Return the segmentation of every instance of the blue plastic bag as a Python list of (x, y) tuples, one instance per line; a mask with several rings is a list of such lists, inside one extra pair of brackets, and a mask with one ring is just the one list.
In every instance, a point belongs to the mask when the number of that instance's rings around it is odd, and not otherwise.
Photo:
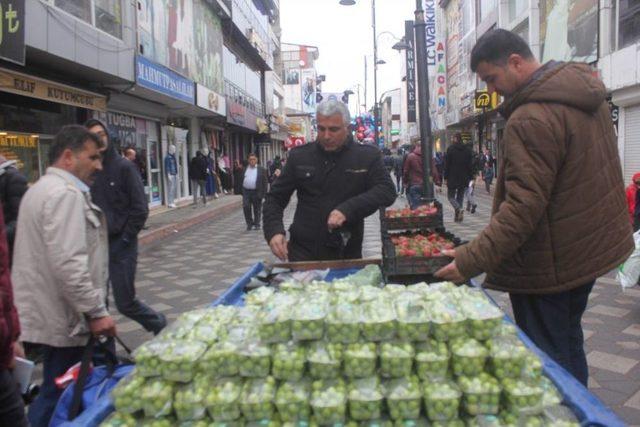
[[(88, 378), (82, 394), (82, 406), (83, 410), (87, 408), (95, 408), (95, 403), (107, 396), (119, 381), (134, 369), (134, 365), (118, 365), (111, 373), (107, 366), (101, 366), (94, 369), (91, 373)], [(72, 426), (87, 425), (80, 420), (83, 419), (82, 413), (73, 421), (68, 421), (68, 416), (76, 383), (74, 381), (65, 389), (58, 402), (50, 422), (49, 427), (70, 427)], [(99, 419), (96, 426), (103, 420)], [(106, 411), (105, 416), (110, 413)]]

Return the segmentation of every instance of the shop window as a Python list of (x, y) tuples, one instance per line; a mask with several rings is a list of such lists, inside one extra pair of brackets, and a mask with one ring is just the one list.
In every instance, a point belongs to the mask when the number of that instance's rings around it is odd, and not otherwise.
[(525, 11), (528, 6), (528, 0), (509, 0), (509, 8), (508, 6), (509, 14), (509, 21), (511, 22), (519, 16)]
[(618, 48), (623, 48), (632, 44), (640, 40), (640, 0), (619, 0), (618, 6), (619, 10), (618, 43)]
[(497, 9), (497, 4), (498, 4), (497, 0), (479, 0), (480, 14), (480, 22), (484, 21), (489, 15)]
[(476, 24), (475, 20), (474, 3), (472, 0), (464, 0), (462, 6), (462, 33), (464, 37), (471, 31), (475, 28)]
[(122, 7), (121, 0), (46, 0), (47, 2), (85, 22), (90, 24), (111, 35), (118, 38), (122, 38)]

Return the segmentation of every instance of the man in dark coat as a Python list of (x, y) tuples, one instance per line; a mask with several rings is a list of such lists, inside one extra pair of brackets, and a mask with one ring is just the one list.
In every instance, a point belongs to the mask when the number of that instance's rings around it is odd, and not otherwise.
[(194, 207), (197, 207), (198, 201), (198, 188), (205, 206), (207, 202), (206, 197), (206, 183), (208, 172), (208, 163), (207, 159), (201, 151), (196, 151), (196, 156), (191, 161), (189, 165), (189, 176), (192, 183), (193, 199)]
[(262, 214), (262, 202), (267, 192), (268, 184), (267, 172), (265, 168), (258, 165), (258, 157), (253, 153), (248, 156), (248, 164), (244, 169), (242, 177), (243, 177), (242, 183), (243, 209), (248, 231), (252, 229), (260, 230), (260, 221)]
[(148, 201), (139, 171), (134, 164), (118, 154), (114, 142), (110, 136), (107, 125), (96, 119), (90, 119), (85, 124), (86, 128), (97, 135), (106, 146), (103, 156), (103, 169), (97, 176), (91, 188), (91, 196), (94, 203), (105, 213), (109, 235), (109, 276), (116, 307), (120, 313), (139, 323), (147, 330), (156, 334), (166, 326), (166, 318), (136, 298), (135, 284), (138, 250), (138, 235), (145, 223), (148, 216)]
[(0, 155), (0, 199), (5, 220), (5, 227), (8, 245), (9, 264), (11, 265), (17, 220), (19, 211), (19, 206), (23, 196), (28, 188), (27, 178), (16, 169), (17, 160), (8, 161), (5, 157)]
[(448, 198), (455, 211), (454, 222), (463, 222), (463, 217), (464, 195), (468, 185), (473, 175), (473, 158), (471, 150), (463, 144), (460, 134), (454, 135), (453, 144), (448, 148), (445, 162), (444, 179), (446, 180), (448, 191)]
[[(384, 168), (380, 152), (377, 147), (356, 144), (349, 133), (350, 115), (345, 103), (330, 100), (319, 104), (317, 108), (317, 122), (318, 134), (317, 141), (291, 150), (281, 175), (273, 184), (271, 190), (267, 195), (264, 208), (264, 235), (274, 254), (280, 259), (293, 261), (361, 258), (365, 218), (383, 206), (390, 206), (396, 198), (395, 188), (390, 176)], [(287, 243), (282, 214), (295, 190), (298, 200), (293, 223), (290, 228), (290, 241)]]

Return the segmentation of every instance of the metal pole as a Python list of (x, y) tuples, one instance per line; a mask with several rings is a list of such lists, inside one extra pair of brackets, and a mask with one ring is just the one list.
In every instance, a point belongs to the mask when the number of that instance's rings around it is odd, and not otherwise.
[(366, 54), (364, 57), (364, 69), (365, 73), (364, 78), (364, 100), (365, 114), (367, 111), (367, 89), (368, 83), (367, 85), (368, 80), (367, 76), (368, 72), (367, 67), (367, 63)]
[(374, 59), (373, 57), (374, 65), (374, 140), (376, 147), (379, 147), (378, 132), (379, 108), (378, 104), (377, 91), (377, 68), (378, 64), (377, 51), (376, 23), (375, 4), (375, 0), (372, 0), (372, 23), (373, 33)]
[(423, 194), (425, 200), (430, 201), (434, 200), (434, 190), (431, 175), (432, 143), (431, 118), (429, 111), (429, 82), (427, 58), (426, 45), (426, 26), (423, 8), (422, 7), (422, 0), (416, 0), (415, 22), (414, 26), (416, 42), (417, 76), (419, 111), (420, 131), (423, 169)]

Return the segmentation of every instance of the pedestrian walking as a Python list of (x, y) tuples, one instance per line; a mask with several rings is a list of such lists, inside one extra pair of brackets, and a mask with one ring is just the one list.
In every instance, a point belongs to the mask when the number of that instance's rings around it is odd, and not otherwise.
[(485, 188), (487, 193), (490, 194), (490, 189), (494, 176), (494, 168), (495, 162), (493, 157), (491, 153), (488, 148), (485, 148), (482, 156), (480, 160), (482, 178), (485, 183)]
[(626, 190), (626, 196), (627, 202), (630, 221), (633, 227), (634, 232), (640, 230), (640, 191), (637, 189), (640, 188), (640, 173), (633, 174), (632, 180)]
[(164, 171), (167, 182), (167, 198), (169, 208), (176, 208), (175, 200), (177, 192), (178, 180), (179, 173), (178, 168), (178, 163), (175, 155), (176, 151), (176, 147), (173, 144), (168, 147), (168, 152), (164, 159)]
[(2, 209), (0, 212), (0, 426), (28, 427), (23, 399), (12, 372), (16, 362), (16, 357), (25, 357), (23, 348), (18, 341), (20, 333), (20, 325), (14, 301), (12, 285), (10, 274), (9, 253), (9, 247), (7, 242)]
[(393, 168), (396, 181), (396, 190), (398, 195), (404, 194), (403, 176), (404, 170), (404, 162), (406, 157), (403, 150), (401, 148), (397, 150), (396, 156), (394, 156), (394, 164)]
[(17, 168), (17, 160), (8, 161), (4, 156), (0, 155), (0, 201), (4, 218), (4, 225), (8, 247), (8, 255), (9, 265), (12, 264), (13, 249), (15, 238), (17, 221), (21, 200), (28, 188), (28, 183), (26, 178)]
[(94, 202), (106, 215), (109, 244), (109, 278), (117, 311), (140, 324), (147, 330), (156, 334), (166, 326), (166, 317), (142, 302), (136, 297), (135, 282), (138, 254), (138, 235), (144, 226), (148, 216), (148, 201), (140, 175), (135, 165), (117, 154), (117, 148), (111, 139), (111, 135), (106, 124), (96, 119), (89, 119), (84, 126), (98, 136), (104, 146), (102, 171), (97, 174), (91, 189), (91, 195)]
[[(509, 292), (516, 323), (535, 344), (586, 386), (588, 377), (581, 320), (596, 278), (616, 268), (628, 258), (634, 247), (616, 137), (607, 100), (607, 90), (588, 65), (551, 61), (541, 65), (534, 57), (527, 43), (514, 33), (496, 28), (479, 38), (471, 54), (471, 69), (487, 84), (489, 92), (496, 91), (506, 98), (502, 110), (507, 121), (502, 146), (508, 148), (501, 157), (501, 172), (497, 179), (493, 216), (488, 226), (471, 242), (444, 254), (456, 257), (454, 261), (436, 273), (437, 277), (458, 282), (487, 272), (484, 287)], [(597, 174), (584, 173), (598, 170)]]
[(243, 203), (243, 209), (248, 232), (252, 228), (259, 231), (262, 213), (262, 203), (268, 188), (268, 183), (267, 172), (265, 168), (258, 165), (258, 159), (256, 155), (252, 153), (247, 160), (248, 164), (243, 173), (242, 189)]
[(464, 196), (473, 175), (473, 159), (471, 149), (464, 145), (460, 134), (455, 134), (453, 138), (452, 145), (447, 149), (444, 171), (444, 176), (447, 187), (447, 193), (448, 199), (455, 211), (454, 222), (463, 222), (464, 204)]
[[(424, 204), (423, 197), (423, 169), (421, 145), (420, 141), (416, 141), (412, 152), (408, 155), (404, 165), (403, 183), (406, 187), (406, 192), (407, 200), (411, 209), (415, 209), (422, 204)], [(433, 182), (438, 186), (441, 185), (440, 177), (437, 170), (433, 157), (431, 160), (431, 174)]]
[[(273, 253), (282, 260), (299, 261), (361, 258), (364, 229), (364, 219), (375, 212), (382, 206), (390, 206), (396, 197), (395, 186), (383, 165), (379, 148), (355, 143), (349, 129), (351, 118), (347, 106), (340, 101), (328, 100), (317, 105), (317, 141), (292, 149), (280, 177), (275, 181), (265, 199), (264, 214), (264, 235)], [(298, 200), (293, 223), (290, 228), (290, 241), (287, 242), (282, 214), (295, 190)]]
[(47, 427), (61, 391), (53, 381), (80, 360), (90, 334), (97, 336), (115, 336), (116, 324), (106, 309), (106, 296), (109, 274), (109, 250), (107, 224), (103, 212), (92, 200), (89, 187), (102, 167), (100, 150), (105, 146), (98, 136), (81, 126), (64, 126), (54, 139), (49, 152), (51, 167), (25, 194), (18, 219), (12, 280), (22, 331), (21, 338), (24, 342), (40, 346), (43, 354), (43, 378), (39, 394), (29, 408), (28, 417), (31, 427)]
[(200, 193), (201, 198), (205, 207), (207, 203), (206, 190), (206, 184), (208, 172), (208, 161), (202, 152), (198, 150), (195, 157), (192, 158), (189, 165), (189, 177), (192, 183), (193, 201), (193, 207), (197, 209), (198, 201), (198, 190)]

